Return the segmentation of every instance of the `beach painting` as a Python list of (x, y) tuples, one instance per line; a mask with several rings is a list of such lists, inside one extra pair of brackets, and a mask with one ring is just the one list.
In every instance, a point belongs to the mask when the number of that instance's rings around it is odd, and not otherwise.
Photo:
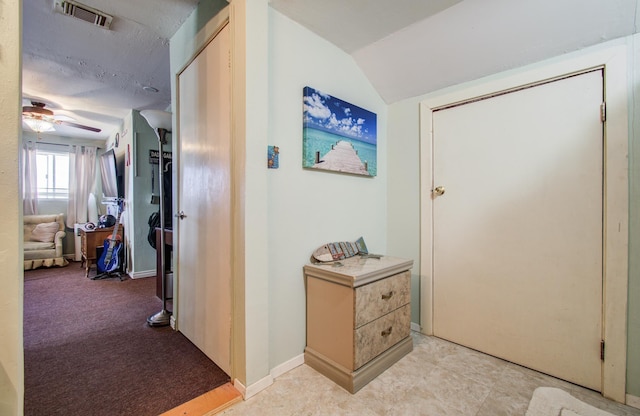
[(353, 174), (372, 177), (377, 176), (377, 118), (375, 113), (359, 107), (307, 86), (303, 91), (303, 167), (306, 168)]

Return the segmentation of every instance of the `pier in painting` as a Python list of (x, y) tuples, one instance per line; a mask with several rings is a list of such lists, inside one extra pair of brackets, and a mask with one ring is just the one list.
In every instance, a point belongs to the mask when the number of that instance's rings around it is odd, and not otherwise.
[(319, 152), (316, 153), (316, 163), (311, 167), (316, 168), (370, 176), (369, 175), (366, 164), (362, 162), (352, 144), (347, 141), (343, 140), (335, 144), (330, 151), (321, 157)]

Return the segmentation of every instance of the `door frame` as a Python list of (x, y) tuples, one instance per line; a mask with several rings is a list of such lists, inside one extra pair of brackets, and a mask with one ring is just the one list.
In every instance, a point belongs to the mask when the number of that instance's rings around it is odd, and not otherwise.
[(433, 111), (453, 105), (488, 97), (600, 67), (604, 73), (604, 90), (607, 107), (606, 121), (603, 125), (604, 144), (603, 253), (603, 336), (606, 346), (606, 357), (603, 363), (602, 396), (624, 403), (626, 394), (627, 307), (628, 263), (628, 159), (627, 52), (623, 44), (587, 54), (579, 53), (570, 58), (566, 57), (535, 64), (526, 68), (510, 71), (430, 94), (420, 102), (420, 197), (421, 210), (420, 243), (420, 313), (421, 331), (429, 336), (433, 334), (433, 204), (431, 191), (433, 187), (432, 153), (433, 137)]

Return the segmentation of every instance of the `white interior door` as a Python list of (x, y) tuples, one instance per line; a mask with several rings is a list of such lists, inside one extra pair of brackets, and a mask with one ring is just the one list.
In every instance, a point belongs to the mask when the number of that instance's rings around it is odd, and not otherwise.
[(177, 285), (177, 328), (221, 368), (230, 375), (231, 367), (230, 347), (231, 339), (231, 174), (230, 157), (231, 145), (230, 120), (229, 29), (227, 25), (179, 76), (178, 86), (179, 130), (178, 142), (179, 160), (178, 210), (185, 214), (184, 219), (176, 219), (178, 240)]
[(600, 70), (433, 112), (433, 187), (444, 186), (444, 195), (433, 197), (433, 330), (435, 335), (599, 391), (601, 387), (600, 343), (602, 338), (603, 206), (603, 129), (599, 114), (603, 96), (602, 72)]

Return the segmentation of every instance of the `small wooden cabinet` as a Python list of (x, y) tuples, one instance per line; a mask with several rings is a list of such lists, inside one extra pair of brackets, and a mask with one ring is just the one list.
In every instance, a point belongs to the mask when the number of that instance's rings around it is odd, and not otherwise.
[[(97, 247), (103, 247), (105, 239), (111, 238), (113, 234), (113, 227), (108, 228), (104, 228), (89, 230), (80, 229), (82, 259), (81, 268), (84, 264), (86, 267), (85, 277), (88, 277), (91, 265), (96, 263), (97, 259)], [(124, 230), (122, 225), (120, 225), (117, 234), (123, 239)]]
[(307, 341), (305, 351), (305, 363), (323, 374), (351, 393), (356, 392), (414, 348), (410, 334), (410, 287), (412, 260), (384, 256), (378, 259), (356, 256), (336, 263), (324, 264), (310, 264), (305, 266)]

